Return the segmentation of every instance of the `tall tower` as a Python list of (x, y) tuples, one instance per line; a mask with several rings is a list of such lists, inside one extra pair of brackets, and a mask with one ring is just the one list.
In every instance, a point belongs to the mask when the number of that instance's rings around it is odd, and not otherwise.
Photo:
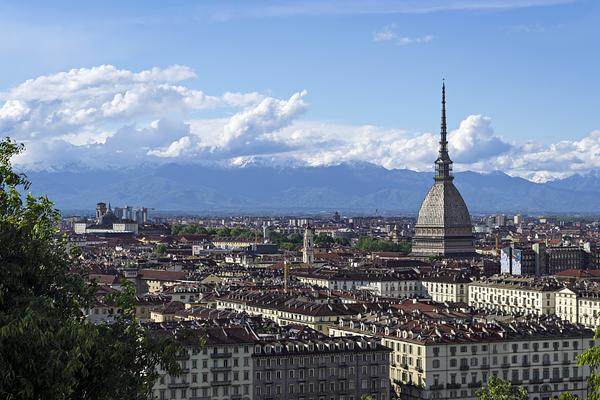
[(284, 292), (287, 293), (288, 293), (289, 287), (289, 262), (287, 258), (288, 257), (284, 257)]
[(309, 223), (305, 227), (303, 246), (303, 263), (310, 265), (312, 265), (314, 261), (314, 232)]
[(96, 222), (99, 223), (100, 223), (101, 219), (107, 212), (107, 208), (105, 203), (101, 202), (98, 202), (96, 206), (96, 214), (95, 212)]
[(452, 161), (449, 156), (448, 149), (446, 115), (446, 100), (445, 83), (442, 87), (442, 111), (440, 136), (438, 156), (435, 162), (434, 184), (427, 194), (421, 206), (416, 224), (412, 247), (412, 255), (421, 257), (440, 256), (446, 257), (459, 256), (471, 256), (475, 254), (471, 220), (469, 212), (461, 195), (453, 183), (452, 168)]

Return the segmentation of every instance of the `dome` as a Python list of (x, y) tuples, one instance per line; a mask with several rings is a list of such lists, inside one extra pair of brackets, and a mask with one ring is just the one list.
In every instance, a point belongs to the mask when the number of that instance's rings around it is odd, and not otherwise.
[(421, 206), (417, 220), (416, 227), (428, 227), (463, 228), (468, 227), (470, 231), (472, 225), (469, 212), (465, 203), (460, 193), (451, 180), (444, 181), (436, 181), (427, 194)]
[(442, 119), (438, 157), (435, 162), (435, 172), (434, 183), (425, 198), (421, 206), (416, 224), (412, 244), (412, 254), (416, 256), (469, 256), (475, 254), (474, 241), (470, 216), (466, 205), (461, 195), (453, 183), (452, 168), (452, 161), (449, 156), (448, 149), (445, 103), (445, 85), (442, 85)]

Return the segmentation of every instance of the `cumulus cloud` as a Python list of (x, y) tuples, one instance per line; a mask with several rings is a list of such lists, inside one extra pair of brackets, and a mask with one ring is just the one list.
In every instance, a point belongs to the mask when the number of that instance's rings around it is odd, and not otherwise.
[(185, 136), (171, 143), (166, 149), (162, 150), (156, 149), (147, 151), (147, 155), (153, 155), (159, 157), (179, 157), (183, 153), (189, 150), (192, 142), (189, 136)]
[(479, 115), (470, 115), (460, 123), (459, 128), (450, 133), (448, 138), (450, 149), (454, 157), (462, 163), (469, 164), (495, 156), (504, 153), (510, 149), (510, 145), (494, 134), (490, 118)]
[[(123, 167), (174, 161), (223, 163), (240, 166), (255, 162), (313, 165), (327, 165), (358, 161), (373, 163), (388, 168), (405, 168), (422, 171), (431, 171), (437, 154), (439, 137), (437, 132), (414, 133), (370, 125), (349, 125), (307, 120), (301, 118), (308, 108), (305, 89), (292, 94), (287, 98), (278, 98), (257, 93), (238, 93), (208, 94), (188, 86), (186, 81), (196, 78), (195, 72), (184, 66), (177, 66), (134, 72), (110, 66), (78, 69), (28, 80), (4, 93), (0, 102), (0, 133), (25, 143), (26, 151), (14, 159), (15, 163), (27, 169), (45, 169), (77, 166), (92, 167)], [(468, 115), (448, 135), (450, 154), (457, 170), (471, 170), (485, 172), (496, 169), (537, 181), (542, 181), (600, 168), (600, 131), (593, 131), (583, 138), (550, 144), (509, 142), (494, 131), (491, 118), (481, 115)], [(209, 108), (212, 118), (202, 118), (200, 112)]]
[(294, 119), (306, 110), (306, 104), (302, 99), (307, 93), (305, 90), (294, 94), (287, 101), (271, 98), (266, 98), (255, 107), (239, 113), (233, 116), (224, 127), (220, 142), (220, 146), (225, 148), (230, 147), (234, 144), (239, 145), (249, 144), (248, 142), (256, 139), (260, 135), (278, 130), (287, 125)]
[(373, 32), (373, 41), (378, 42), (392, 42), (398, 45), (419, 44), (432, 42), (433, 38), (432, 34), (418, 37), (413, 37), (405, 36), (401, 35), (396, 32), (395, 25), (392, 24), (385, 27), (378, 31)]
[(98, 67), (77, 69), (28, 80), (2, 95), (5, 101), (0, 110), (0, 131), (21, 141), (43, 137), (54, 138), (61, 136), (65, 139), (86, 130), (91, 143), (96, 142), (93, 134), (94, 130), (100, 138), (104, 136), (105, 126), (151, 118), (185, 116), (200, 110), (228, 107), (244, 107), (253, 105), (262, 100), (264, 96), (254, 93), (228, 93), (218, 96), (208, 95), (199, 90), (191, 89), (179, 83), (195, 78), (196, 74), (188, 67), (174, 66), (163, 69), (157, 68), (136, 72), (120, 69), (110, 65), (103, 65)]

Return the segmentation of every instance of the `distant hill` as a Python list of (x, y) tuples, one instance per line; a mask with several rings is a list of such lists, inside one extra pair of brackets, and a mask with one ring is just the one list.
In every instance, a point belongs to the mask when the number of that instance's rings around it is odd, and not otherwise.
[[(320, 167), (270, 167), (262, 165), (252, 165), (241, 167), (228, 167), (176, 164), (129, 169), (91, 170), (73, 168), (68, 171), (27, 172), (32, 184), (31, 191), (35, 194), (47, 194), (61, 210), (92, 210), (98, 201), (109, 201), (114, 205), (125, 205), (153, 207), (159, 210), (217, 213), (222, 212), (276, 213), (313, 212), (336, 210), (372, 214), (377, 210), (388, 213), (415, 213), (432, 183), (432, 174), (405, 170), (390, 170), (367, 163)], [(588, 213), (600, 212), (600, 175), (576, 176), (562, 180), (541, 184), (495, 172), (488, 174), (464, 172), (455, 174), (455, 182), (472, 213), (504, 211), (551, 213), (583, 212)]]

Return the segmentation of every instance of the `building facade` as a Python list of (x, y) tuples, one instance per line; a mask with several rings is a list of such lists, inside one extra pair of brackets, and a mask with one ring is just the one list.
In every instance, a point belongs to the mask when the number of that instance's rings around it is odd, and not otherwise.
[(526, 314), (535, 315), (555, 315), (555, 309), (556, 293), (563, 287), (556, 280), (550, 279), (504, 276), (495, 276), (474, 281), (469, 285), (468, 296), (468, 305), (477, 309), (520, 315)]
[(327, 338), (316, 340), (281, 340), (264, 342), (256, 345), (253, 356), (254, 366), (254, 398), (268, 400), (360, 400), (363, 395), (369, 395), (378, 400), (390, 400), (389, 361), (389, 349), (381, 345), (378, 340), (358, 338)]
[(549, 400), (567, 390), (584, 399), (588, 389), (586, 380), (590, 373), (588, 366), (577, 366), (576, 356), (586, 349), (594, 345), (593, 331), (552, 316), (544, 316), (537, 319), (533, 318), (505, 323), (493, 321), (471, 321), (467, 324), (456, 321), (437, 322), (407, 319), (398, 324), (386, 322), (366, 324), (349, 319), (341, 319), (337, 327), (331, 327), (331, 336), (362, 335), (370, 337), (380, 337), (383, 345), (392, 349), (390, 364), (390, 376), (393, 388), (401, 399), (457, 399), (474, 400), (478, 399), (477, 393), (492, 375), (526, 388), (531, 400)]
[(252, 355), (254, 351), (254, 345), (260, 338), (250, 329), (242, 327), (232, 327), (224, 328), (216, 327), (203, 330), (201, 335), (188, 335), (183, 343), (186, 351), (178, 358), (183, 372), (179, 377), (171, 376), (165, 371), (159, 368), (159, 378), (153, 388), (152, 395), (155, 400), (224, 400), (235, 399), (252, 400), (252, 374), (253, 370)]

